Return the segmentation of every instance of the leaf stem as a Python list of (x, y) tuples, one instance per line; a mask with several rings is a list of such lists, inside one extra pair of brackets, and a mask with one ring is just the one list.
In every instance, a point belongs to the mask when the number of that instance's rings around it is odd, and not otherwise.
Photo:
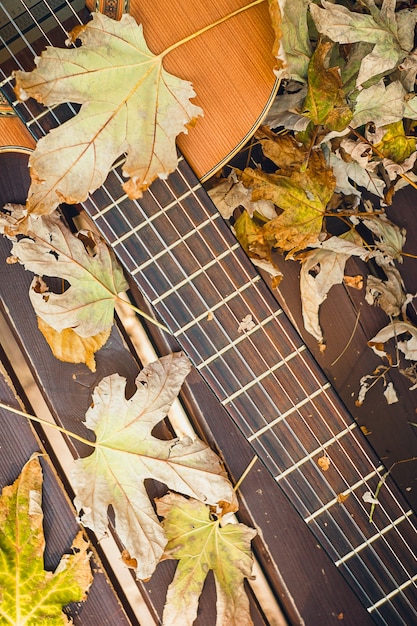
[(115, 297), (117, 301), (129, 306), (130, 308), (142, 317), (169, 334), (172, 332), (163, 324), (134, 305), (129, 300), (122, 298), (118, 293)]
[(243, 481), (246, 477), (252, 468), (255, 463), (258, 459), (258, 455), (255, 455), (250, 462), (239, 479), (235, 485), (233, 489), (236, 493)]
[(14, 414), (22, 416), (30, 420), (38, 423), (43, 426), (50, 427), (56, 430), (91, 447), (97, 447), (95, 442), (92, 442), (62, 427), (61, 427), (54, 423), (32, 415), (22, 411), (0, 402), (0, 408), (4, 409)]
[(186, 37), (166, 48), (159, 56), (163, 57), (180, 46), (188, 42), (201, 35), (224, 22), (245, 11), (265, 1), (266, 0), (254, 0), (247, 5), (243, 6), (228, 14), (224, 16), (218, 20), (208, 25)]
[[(381, 489), (394, 467), (398, 465), (403, 463), (407, 463), (413, 461), (417, 461), (417, 457), (409, 457), (411, 458), (403, 459), (399, 460), (393, 463), (390, 467), (382, 476), (377, 486), (373, 497), (377, 500)], [(372, 503), (369, 516), (369, 521), (372, 522), (373, 520), (373, 515), (376, 507), (376, 503)]]

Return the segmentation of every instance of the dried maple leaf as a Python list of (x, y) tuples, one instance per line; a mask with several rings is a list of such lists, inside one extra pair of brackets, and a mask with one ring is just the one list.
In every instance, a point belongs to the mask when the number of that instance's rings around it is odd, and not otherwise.
[(100, 536), (106, 532), (108, 522), (107, 509), (111, 504), (115, 514), (116, 529), (121, 540), (132, 558), (137, 560), (137, 576), (142, 579), (148, 579), (153, 572), (166, 544), (165, 534), (157, 519), (145, 488), (144, 480), (153, 478), (186, 495), (214, 504), (222, 500), (230, 502), (234, 500), (233, 488), (225, 476), (219, 458), (201, 440), (186, 437), (179, 439), (161, 440), (151, 434), (154, 427), (165, 417), (183, 382), (190, 369), (189, 360), (180, 352), (162, 358), (144, 368), (136, 379), (137, 391), (128, 401), (125, 396), (126, 380), (116, 374), (102, 380), (95, 390), (93, 396), (93, 405), (86, 414), (86, 425), (96, 433), (95, 450), (90, 456), (77, 460), (73, 483), (76, 494), (75, 504), (78, 510), (83, 510), (82, 522)]
[(327, 129), (340, 132), (346, 128), (352, 118), (352, 112), (345, 99), (339, 67), (329, 67), (329, 57), (334, 44), (329, 41), (320, 41), (312, 57), (308, 67), (308, 89), (304, 104), (304, 115), (311, 119), (313, 125), (324, 125)]
[(114, 306), (118, 293), (126, 290), (128, 286), (122, 271), (109, 247), (94, 234), (89, 233), (89, 240), (95, 244), (94, 254), (90, 255), (80, 238), (74, 235), (57, 215), (41, 217), (30, 222), (31, 226), (27, 236), (14, 243), (11, 252), (27, 269), (41, 276), (57, 277), (66, 280), (71, 285), (62, 293), (51, 293), (36, 276), (30, 288), (30, 297), (37, 315), (56, 331), (72, 328), (80, 337), (91, 337), (109, 330), (113, 324)]
[(164, 517), (163, 525), (168, 537), (168, 542), (164, 555), (164, 559), (178, 559), (179, 561), (174, 578), (169, 587), (163, 617), (163, 626), (191, 626), (196, 618), (199, 598), (209, 570), (213, 570), (217, 595), (217, 626), (249, 626), (253, 623), (250, 616), (248, 599), (244, 587), (244, 579), (251, 576), (253, 562), (251, 554), (250, 543), (257, 531), (242, 524), (225, 524), (222, 517), (212, 516), (209, 507), (193, 499), (188, 500), (177, 494), (170, 493), (157, 501), (157, 513)]
[(285, 174), (278, 173), (270, 174), (254, 169), (246, 168), (242, 175), (242, 180), (245, 185), (252, 188), (252, 199), (256, 201), (260, 199), (270, 200), (282, 210), (281, 215), (263, 225), (262, 234), (264, 243), (292, 254), (316, 241), (322, 229), (323, 220), (327, 204), (333, 193), (335, 185), (335, 180), (330, 170), (322, 157), (321, 152), (313, 153), (311, 161), (305, 169), (285, 171)]
[(358, 42), (367, 42), (374, 44), (372, 51), (363, 58), (357, 79), (357, 87), (374, 77), (386, 73), (393, 69), (407, 57), (407, 53), (412, 52), (414, 41), (414, 29), (417, 19), (417, 9), (405, 9), (395, 13), (396, 0), (384, 0), (380, 10), (376, 5), (374, 0), (365, 0), (365, 4), (369, 10), (370, 14), (353, 12), (343, 6), (322, 0), (322, 8), (310, 2), (310, 11), (318, 31), (332, 40), (344, 44), (352, 44)]
[(62, 611), (62, 607), (72, 602), (79, 602), (85, 599), (85, 595), (92, 582), (92, 577), (87, 544), (79, 532), (72, 546), (74, 552), (63, 556), (55, 572), (44, 571), (43, 555), (45, 544), (43, 531), (42, 492), (42, 473), (38, 457), (34, 457), (26, 463), (14, 484), (3, 489), (0, 501), (0, 624), (45, 624), (57, 626), (70, 622)]
[(74, 203), (82, 201), (103, 183), (114, 161), (126, 151), (127, 159), (123, 168), (124, 175), (131, 178), (123, 186), (130, 198), (138, 198), (157, 176), (164, 177), (176, 168), (177, 158), (175, 139), (203, 111), (188, 101), (196, 95), (190, 83), (167, 73), (162, 64), (164, 53), (154, 56), (146, 45), (141, 27), (126, 13), (119, 22), (95, 12), (92, 20), (85, 27), (77, 29), (74, 37), (81, 41), (81, 47), (66, 50), (50, 47), (36, 60), (37, 68), (30, 73), (15, 71), (17, 96), (21, 101), (31, 97), (48, 106), (69, 102), (83, 105), (76, 116), (40, 140), (30, 160), (32, 182), (28, 199), (28, 210), (36, 214), (49, 214), (62, 202)]

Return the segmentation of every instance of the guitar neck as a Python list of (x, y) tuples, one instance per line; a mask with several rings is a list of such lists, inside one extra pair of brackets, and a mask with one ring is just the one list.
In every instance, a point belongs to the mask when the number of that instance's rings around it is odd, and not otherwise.
[[(121, 191), (121, 164), (114, 167), (106, 182), (83, 206), (152, 306), (156, 314), (170, 330), (267, 469), (361, 600), (368, 613), (378, 625), (408, 625), (417, 622), (417, 563), (413, 548), (416, 544), (417, 530), (415, 518), (390, 476), (384, 479), (385, 469), (286, 317), (221, 218), (186, 161), (180, 158), (179, 168), (165, 181), (157, 180), (140, 201), (131, 201)], [(47, 110), (32, 102), (16, 105), (16, 109), (36, 139), (75, 113), (70, 105)], [(3, 50), (1, 87), (7, 98), (13, 102), (11, 70), (28, 63), (19, 52), (12, 52), (5, 61)], [(381, 480), (385, 480), (373, 519), (369, 521), (370, 505), (362, 499), (366, 492), (374, 493)], [(326, 472), (317, 461), (324, 458), (330, 463)], [(38, 53), (45, 41), (33, 46)], [(248, 324), (241, 323), (249, 315)]]

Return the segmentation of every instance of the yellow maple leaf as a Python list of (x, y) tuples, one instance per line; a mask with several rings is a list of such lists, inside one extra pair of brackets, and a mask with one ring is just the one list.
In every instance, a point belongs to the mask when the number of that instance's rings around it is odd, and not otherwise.
[(168, 537), (164, 558), (179, 560), (175, 576), (168, 590), (163, 619), (164, 626), (174, 626), (180, 623), (184, 626), (191, 626), (196, 618), (199, 598), (209, 570), (213, 570), (217, 595), (217, 625), (226, 626), (236, 625), (249, 626), (253, 624), (250, 616), (248, 599), (244, 587), (244, 579), (250, 577), (253, 563), (250, 546), (250, 542), (256, 534), (255, 530), (243, 524), (225, 523), (222, 516), (217, 517), (211, 515), (210, 507), (194, 499), (186, 499), (178, 494), (170, 493), (157, 501), (157, 513), (164, 517), (163, 525)]
[(48, 106), (69, 102), (82, 105), (77, 115), (41, 139), (30, 159), (32, 183), (28, 199), (28, 210), (36, 214), (50, 214), (60, 202), (76, 203), (85, 200), (89, 193), (101, 186), (115, 160), (126, 151), (127, 157), (123, 170), (124, 175), (130, 178), (123, 186), (130, 198), (138, 198), (156, 177), (166, 177), (177, 165), (176, 136), (187, 128), (203, 111), (189, 101), (195, 94), (190, 83), (171, 75), (164, 70), (162, 62), (166, 51), (154, 56), (145, 43), (142, 28), (126, 13), (119, 23), (97, 12), (86, 26), (77, 29), (73, 36), (82, 42), (80, 47), (67, 50), (50, 47), (36, 60), (37, 68), (31, 72), (16, 71), (16, 95), (21, 101), (31, 97)]
[(79, 602), (86, 599), (86, 594), (92, 582), (92, 577), (88, 545), (80, 532), (73, 541), (72, 554), (64, 554), (55, 572), (44, 571), (44, 556), (45, 541), (43, 530), (42, 491), (42, 470), (36, 454), (26, 463), (14, 484), (4, 487), (0, 500), (0, 624), (47, 624), (51, 626), (62, 626), (70, 623), (62, 611), (63, 606), (73, 602)]
[(94, 452), (89, 456), (77, 459), (73, 476), (73, 485), (76, 496), (74, 503), (78, 511), (83, 511), (82, 518), (83, 524), (102, 536), (106, 533), (108, 524), (108, 506), (113, 506), (115, 525), (119, 537), (132, 560), (136, 560), (138, 578), (146, 579), (151, 576), (165, 548), (166, 538), (157, 518), (145, 487), (145, 481), (151, 478), (158, 480), (177, 492), (213, 504), (219, 501), (233, 502), (235, 497), (232, 487), (226, 476), (218, 456), (202, 440), (185, 437), (162, 440), (153, 435), (154, 428), (166, 415), (192, 365), (183, 353), (174, 353), (161, 358), (145, 367), (136, 379), (137, 390), (131, 398), (126, 399), (126, 380), (117, 374), (104, 378), (94, 390), (92, 405), (86, 415), (85, 425), (96, 433)]

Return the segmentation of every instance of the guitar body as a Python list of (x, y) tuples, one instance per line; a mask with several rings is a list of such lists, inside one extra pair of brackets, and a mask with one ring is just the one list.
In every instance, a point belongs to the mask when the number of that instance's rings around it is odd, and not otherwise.
[[(275, 94), (274, 58), (272, 54), (274, 36), (269, 17), (268, 2), (264, 2), (241, 13), (181, 46), (167, 55), (163, 63), (168, 72), (191, 82), (197, 95), (193, 102), (204, 110), (204, 115), (188, 133), (180, 136), (177, 143), (182, 153), (200, 180), (207, 178), (236, 152), (258, 127)], [(131, 0), (129, 13), (139, 22), (143, 24), (145, 39), (152, 52), (158, 54), (169, 46), (227, 15), (239, 8), (248, 4), (248, 0), (217, 0), (213, 2), (192, 2), (185, 0)], [(88, 0), (86, 4), (90, 9), (94, 9), (94, 0)], [(103, 1), (101, 6), (116, 5)]]
[[(194, 101), (205, 109), (205, 118), (178, 143), (185, 157), (168, 180), (157, 179), (139, 201), (128, 201), (120, 188), (122, 177), (120, 164), (112, 169), (105, 183), (82, 206), (122, 263), (133, 286), (143, 294), (157, 317), (171, 330), (169, 349), (183, 349), (193, 363), (195, 376), (201, 376), (196, 395), (203, 394), (202, 410), (214, 403), (222, 409), (223, 444), (217, 439), (221, 449), (231, 446), (231, 456), (238, 458), (243, 448), (229, 433), (236, 431), (251, 455), (256, 455), (269, 480), (268, 495), (290, 505), (317, 552), (318, 544), (328, 563), (317, 577), (319, 590), (313, 601), (316, 618), (305, 623), (333, 625), (338, 618), (349, 626), (372, 624), (407, 626), (417, 622), (417, 567), (414, 553), (417, 534), (416, 516), (404, 499), (351, 416), (290, 323), (219, 215), (195, 175), (203, 179), (228, 157), (255, 128), (273, 93), (272, 33), (265, 1), (167, 55), (167, 71), (192, 81), (198, 96)], [(239, 0), (193, 3), (178, 0), (153, 2), (139, 1), (130, 10), (143, 24), (150, 49), (156, 53), (244, 4)], [(15, 107), (37, 139), (73, 115), (74, 109), (65, 104), (49, 112), (31, 100)], [(41, 24), (36, 24), (40, 41), (0, 62), (2, 88), (9, 101), (13, 101), (12, 71), (20, 65), (27, 71), (33, 66), (33, 57), (46, 46)], [(280, 554), (281, 544), (296, 525), (284, 521), (280, 503), (276, 519), (266, 517), (258, 524), (266, 537), (269, 521), (271, 534), (268, 547), (276, 563), (289, 564)], [(306, 568), (302, 553), (298, 554), (287, 579), (301, 611), (308, 615), (310, 588), (294, 570)], [(369, 523), (369, 507), (363, 498), (366, 492), (374, 493), (384, 480), (374, 521)], [(241, 333), (240, 323), (250, 313), (254, 327)], [(321, 471), (318, 460), (324, 455), (331, 461), (329, 471)], [(52, 37), (54, 45), (62, 45), (66, 35), (63, 29)], [(36, 0), (22, 0), (21, 6), (33, 5)], [(266, 505), (260, 500), (254, 516)], [(37, 3), (45, 7), (57, 0)], [(80, 0), (67, 0), (67, 4), (80, 4)], [(6, 143), (19, 143), (9, 136)]]

